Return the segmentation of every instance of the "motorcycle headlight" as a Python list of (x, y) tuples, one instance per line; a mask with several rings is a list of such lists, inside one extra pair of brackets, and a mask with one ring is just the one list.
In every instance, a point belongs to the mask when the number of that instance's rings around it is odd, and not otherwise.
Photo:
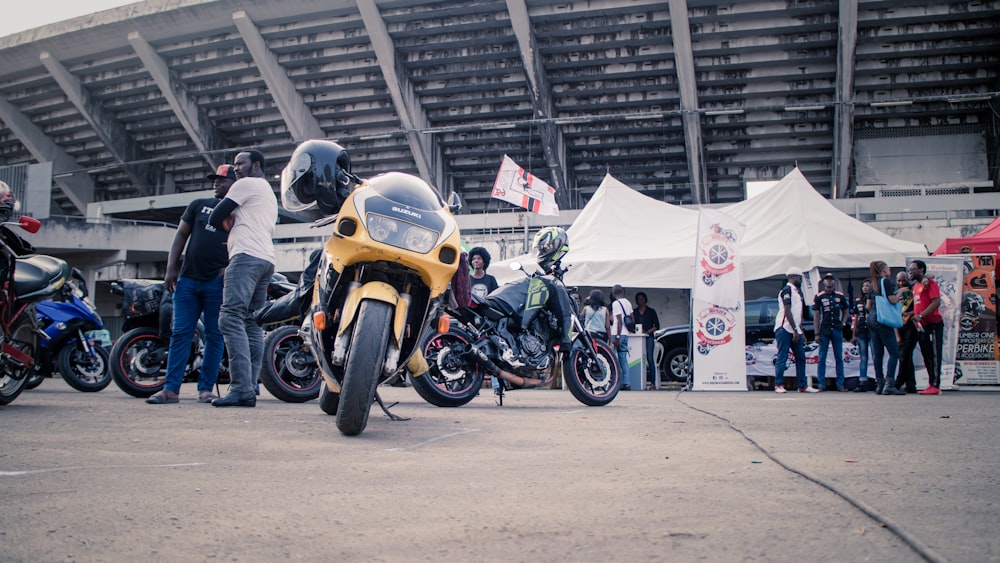
[(369, 213), (366, 220), (368, 233), (373, 240), (399, 248), (422, 254), (426, 254), (432, 250), (437, 239), (437, 233), (425, 228), (385, 216)]

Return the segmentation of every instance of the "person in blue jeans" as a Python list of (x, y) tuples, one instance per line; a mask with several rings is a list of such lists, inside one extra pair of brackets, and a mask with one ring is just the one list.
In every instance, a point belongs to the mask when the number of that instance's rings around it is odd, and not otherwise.
[(870, 346), (869, 331), (867, 321), (867, 311), (865, 307), (867, 296), (871, 290), (871, 280), (865, 279), (862, 284), (861, 296), (856, 298), (852, 307), (853, 321), (853, 336), (852, 343), (857, 346), (859, 361), (859, 385), (853, 390), (857, 392), (867, 392), (868, 378), (869, 350)]
[(229, 231), (228, 243), (229, 263), (225, 275), (223, 302), (220, 312), (220, 325), (229, 355), (232, 384), (228, 395), (212, 400), (214, 407), (254, 407), (256, 403), (256, 384), (263, 360), (263, 331), (253, 318), (253, 312), (265, 305), (267, 284), (274, 270), (276, 258), (272, 240), (278, 217), (277, 199), (264, 173), (265, 159), (259, 151), (249, 150), (237, 154), (234, 163), (239, 179), (234, 183), (226, 197), (214, 209), (209, 220), (212, 227)]
[[(899, 301), (898, 291), (895, 281), (891, 279), (889, 266), (883, 261), (873, 261), (870, 265), (870, 275), (873, 287), (867, 298), (866, 305), (868, 312), (868, 325), (876, 377), (876, 393), (882, 395), (906, 395), (905, 391), (900, 391), (895, 385), (896, 370), (899, 358), (899, 349), (894, 328), (879, 323), (875, 302), (875, 295), (884, 295), (892, 305)], [(886, 353), (888, 353), (888, 360), (883, 368)]]
[[(168, 255), (165, 282), (166, 291), (172, 292), (173, 314), (164, 388), (145, 401), (150, 404), (169, 404), (178, 402), (184, 371), (190, 357), (191, 345), (199, 318), (204, 314), (205, 342), (204, 357), (198, 380), (198, 402), (208, 403), (217, 397), (211, 392), (216, 383), (224, 352), (224, 340), (218, 324), (223, 297), (223, 277), (228, 261), (227, 243), (228, 233), (211, 227), (208, 223), (212, 211), (237, 179), (233, 165), (222, 165), (207, 178), (213, 181), (214, 197), (197, 199), (189, 204), (183, 213)], [(183, 252), (184, 258), (182, 268), (180, 257)]]
[(611, 315), (609, 334), (612, 347), (616, 350), (622, 372), (621, 390), (631, 390), (628, 357), (629, 347), (628, 336), (629, 332), (626, 327), (625, 318), (632, 318), (633, 312), (632, 305), (625, 296), (624, 288), (620, 285), (615, 285), (612, 289), (613, 301), (609, 307)]
[(790, 349), (794, 355), (798, 392), (818, 392), (815, 388), (809, 387), (805, 371), (805, 353), (804, 344), (805, 338), (802, 322), (804, 310), (804, 297), (801, 290), (803, 275), (801, 268), (791, 267), (786, 274), (787, 283), (778, 294), (779, 311), (776, 317), (774, 330), (777, 353), (775, 365), (775, 393), (785, 393), (784, 376)]
[(815, 336), (815, 341), (820, 344), (817, 371), (819, 391), (824, 391), (826, 387), (826, 364), (827, 356), (831, 342), (835, 356), (836, 382), (837, 391), (843, 392), (847, 390), (845, 386), (845, 380), (843, 350), (843, 327), (848, 317), (848, 307), (847, 298), (840, 292), (835, 290), (836, 281), (832, 273), (826, 273), (823, 278), (823, 290), (815, 295), (812, 308), (815, 312), (814, 317), (814, 324), (817, 328)]

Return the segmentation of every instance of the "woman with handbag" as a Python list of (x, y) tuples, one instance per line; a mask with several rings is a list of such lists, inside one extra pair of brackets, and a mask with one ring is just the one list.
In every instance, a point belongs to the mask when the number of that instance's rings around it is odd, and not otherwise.
[[(906, 393), (895, 386), (895, 374), (899, 358), (899, 349), (894, 328), (901, 328), (901, 309), (896, 305), (899, 301), (895, 280), (891, 279), (889, 266), (883, 261), (874, 261), (869, 264), (872, 289), (867, 301), (869, 336), (874, 358), (876, 377), (876, 393), (884, 395), (905, 395)], [(888, 365), (884, 367), (884, 354), (888, 351)], [(898, 313), (899, 319), (895, 318)]]

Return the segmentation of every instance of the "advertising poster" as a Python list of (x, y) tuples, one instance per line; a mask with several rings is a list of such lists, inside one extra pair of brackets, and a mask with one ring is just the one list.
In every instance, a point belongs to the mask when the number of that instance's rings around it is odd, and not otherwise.
[(740, 247), (745, 227), (734, 218), (713, 209), (700, 209), (699, 214), (694, 284), (692, 291), (692, 324), (694, 332), (692, 347), (693, 390), (747, 390), (744, 354), (745, 336), (744, 299)]
[(997, 311), (995, 278), (996, 272), (996, 255), (964, 255), (964, 280), (959, 321), (955, 382), (961, 384), (1000, 384), (1000, 374), (998, 368), (997, 327)]
[[(928, 265), (926, 275), (935, 279), (938, 283), (941, 294), (940, 312), (944, 321), (941, 372), (941, 390), (956, 389), (954, 382), (958, 345), (962, 292), (964, 276), (963, 272), (965, 261), (964, 257), (932, 256), (930, 257), (918, 257)], [(918, 379), (918, 388), (927, 386)], [(906, 259), (908, 264), (915, 258), (910, 257)], [(926, 383), (926, 372), (922, 379)]]

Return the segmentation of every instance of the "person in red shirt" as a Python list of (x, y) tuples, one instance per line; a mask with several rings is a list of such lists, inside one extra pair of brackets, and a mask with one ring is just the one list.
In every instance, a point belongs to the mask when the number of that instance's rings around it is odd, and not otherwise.
[(929, 376), (929, 385), (926, 389), (919, 391), (919, 395), (937, 395), (941, 393), (940, 386), (943, 328), (943, 319), (938, 310), (941, 299), (940, 288), (935, 280), (926, 277), (926, 263), (921, 260), (913, 260), (908, 266), (908, 274), (912, 281), (913, 303), (913, 322), (918, 334), (919, 347)]

